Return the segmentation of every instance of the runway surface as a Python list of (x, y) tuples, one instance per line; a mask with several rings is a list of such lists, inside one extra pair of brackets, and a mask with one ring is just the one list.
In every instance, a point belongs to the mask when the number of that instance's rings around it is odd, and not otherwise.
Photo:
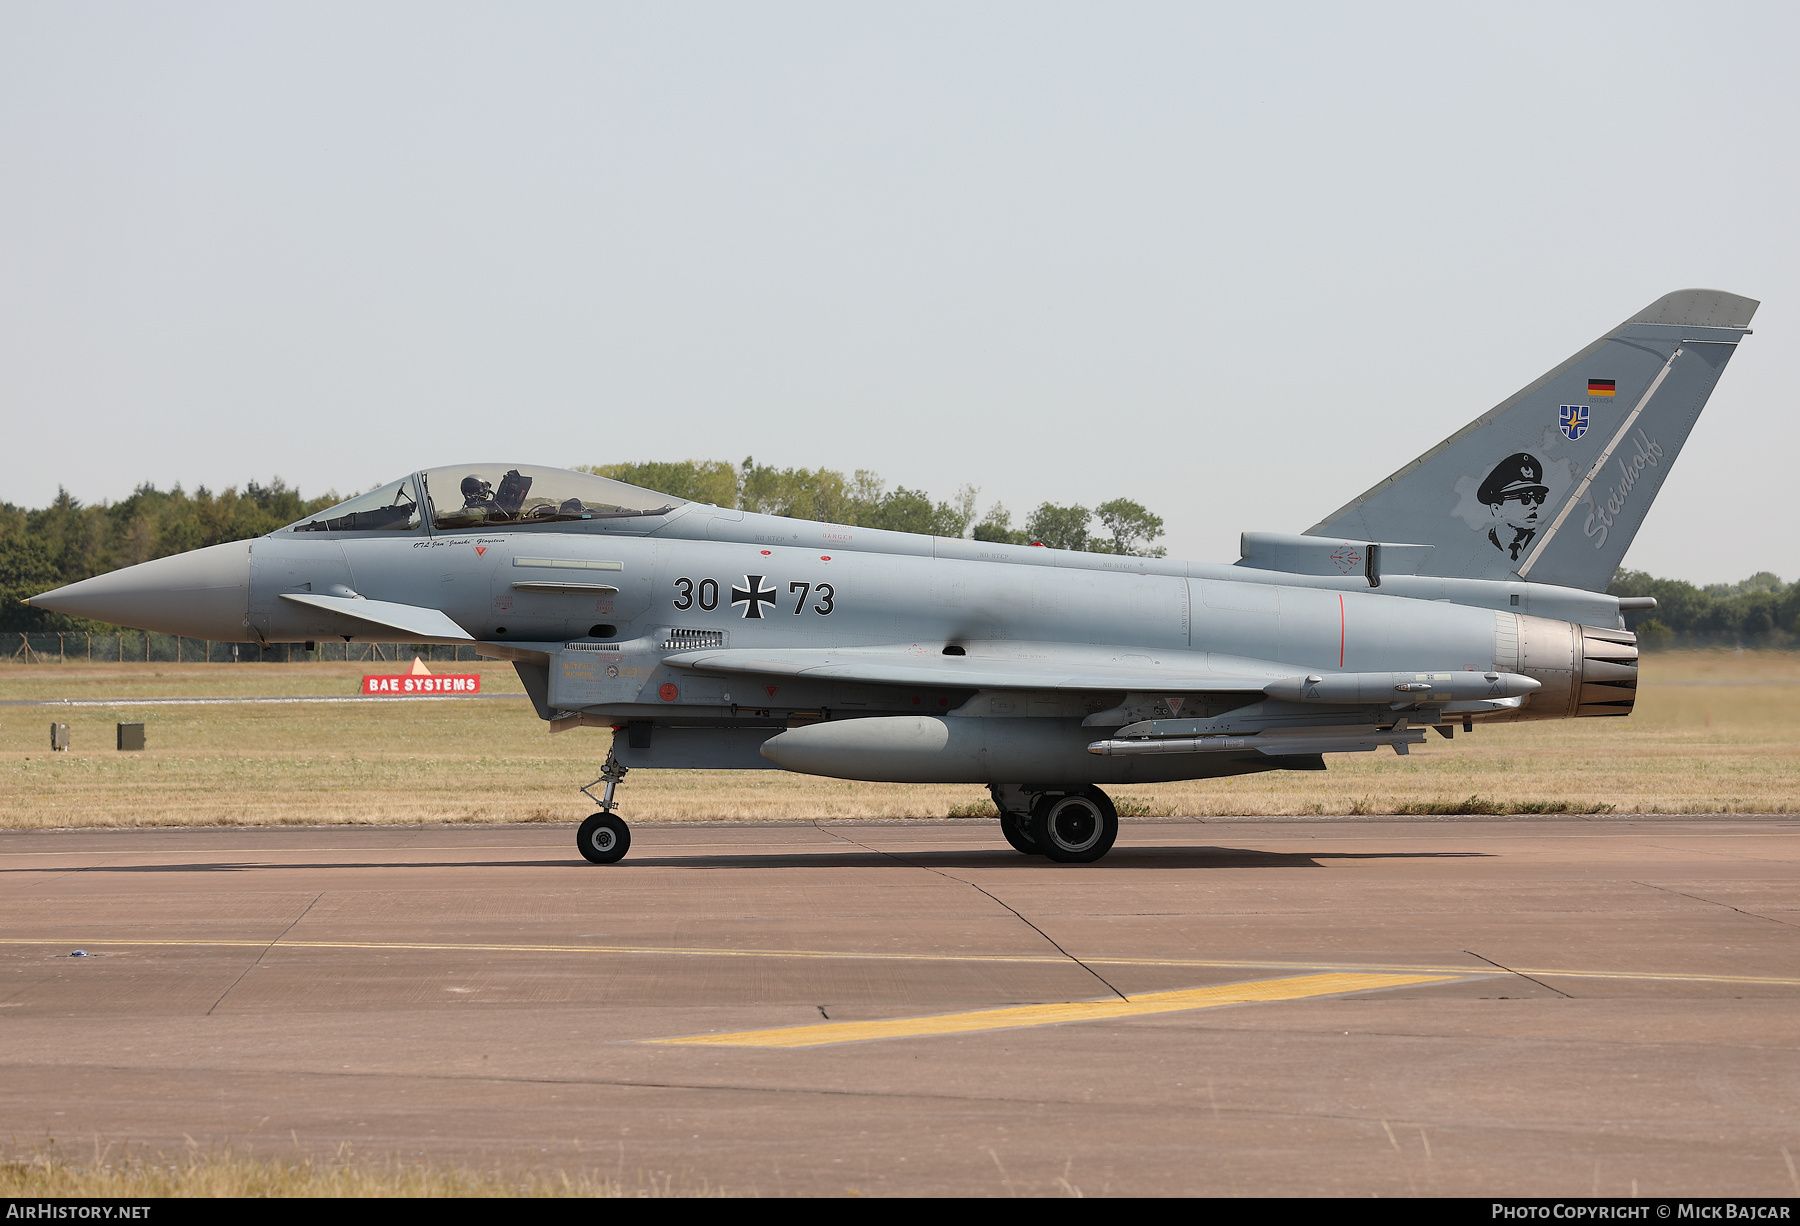
[(777, 1194), (1800, 1195), (1800, 1173), (1800, 820), (1539, 819), (1127, 821), (1114, 853), (1097, 866), (1059, 866), (1008, 851), (991, 821), (759, 826), (635, 826), (631, 857), (604, 869), (578, 859), (569, 826), (23, 832), (0, 834), (0, 1114), (13, 1141), (87, 1152), (100, 1143), (334, 1154), (589, 1171), (639, 1187)]

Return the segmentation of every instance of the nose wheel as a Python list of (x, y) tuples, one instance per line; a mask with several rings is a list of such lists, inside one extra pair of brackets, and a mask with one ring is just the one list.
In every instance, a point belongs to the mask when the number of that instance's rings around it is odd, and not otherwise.
[(587, 861), (598, 864), (612, 864), (623, 858), (629, 849), (631, 838), (628, 826), (616, 813), (615, 791), (618, 785), (629, 771), (617, 761), (616, 753), (609, 749), (600, 777), (580, 790), (592, 799), (591, 787), (596, 783), (605, 782), (604, 794), (598, 801), (600, 809), (581, 824), (577, 836), (577, 847)]
[(578, 831), (577, 842), (582, 855), (593, 864), (612, 864), (623, 858), (630, 846), (630, 833), (627, 824), (615, 814), (606, 812), (593, 814), (583, 822)]

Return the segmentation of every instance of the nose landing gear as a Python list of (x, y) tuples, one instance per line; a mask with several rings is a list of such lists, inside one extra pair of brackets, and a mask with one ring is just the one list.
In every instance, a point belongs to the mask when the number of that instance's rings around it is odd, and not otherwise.
[(629, 849), (631, 838), (628, 826), (616, 813), (615, 793), (617, 786), (629, 771), (618, 762), (614, 752), (610, 748), (599, 778), (580, 789), (592, 799), (591, 787), (603, 781), (606, 785), (602, 798), (598, 799), (600, 810), (589, 817), (581, 824), (577, 836), (577, 848), (588, 861), (598, 864), (612, 864), (623, 858)]
[(598, 864), (614, 863), (623, 858), (630, 846), (630, 833), (627, 824), (614, 813), (594, 813), (583, 822), (578, 832), (577, 842), (582, 855), (591, 862)]

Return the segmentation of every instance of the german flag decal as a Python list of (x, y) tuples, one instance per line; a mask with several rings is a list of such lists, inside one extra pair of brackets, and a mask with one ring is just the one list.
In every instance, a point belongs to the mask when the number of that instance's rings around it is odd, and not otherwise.
[(1587, 385), (1587, 396), (1592, 397), (1613, 397), (1616, 392), (1616, 380), (1610, 379), (1599, 379), (1589, 378)]

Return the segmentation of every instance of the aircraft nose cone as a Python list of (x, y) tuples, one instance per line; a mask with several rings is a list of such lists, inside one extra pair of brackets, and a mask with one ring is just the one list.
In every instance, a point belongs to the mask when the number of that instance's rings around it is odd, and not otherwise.
[(73, 583), (28, 599), (32, 607), (124, 626), (203, 639), (238, 640), (248, 637), (245, 629), (250, 571), (250, 543), (242, 540), (151, 561)]

